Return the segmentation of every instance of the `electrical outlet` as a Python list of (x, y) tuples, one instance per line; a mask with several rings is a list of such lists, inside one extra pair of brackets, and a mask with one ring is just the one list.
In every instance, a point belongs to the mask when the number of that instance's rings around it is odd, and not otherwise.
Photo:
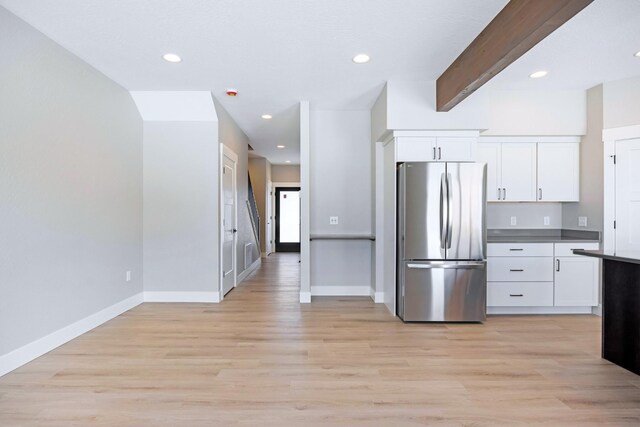
[(544, 225), (546, 226), (550, 225), (550, 217), (548, 216), (544, 216)]
[(130, 282), (131, 280), (131, 271), (126, 271), (126, 279), (125, 277), (126, 282)]
[(339, 217), (337, 216), (330, 216), (329, 223), (331, 225), (338, 225), (339, 221)]
[(579, 217), (578, 218), (578, 226), (581, 227), (587, 227), (587, 217), (585, 216), (581, 216)]
[(510, 221), (511, 226), (513, 226), (517, 225), (517, 217), (515, 216), (511, 216)]

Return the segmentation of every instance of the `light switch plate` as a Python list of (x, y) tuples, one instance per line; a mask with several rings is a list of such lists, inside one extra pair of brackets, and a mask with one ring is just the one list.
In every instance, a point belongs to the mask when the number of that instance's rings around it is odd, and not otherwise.
[(125, 277), (126, 282), (130, 282), (131, 280), (131, 271), (126, 271), (126, 276), (125, 274), (126, 279)]
[(332, 225), (338, 225), (339, 221), (339, 217), (337, 216), (330, 216), (330, 219), (329, 224)]
[(511, 216), (510, 220), (510, 224), (513, 226), (517, 225), (517, 217), (515, 216)]
[(550, 225), (550, 217), (548, 216), (544, 216), (544, 225)]
[(583, 227), (587, 227), (587, 217), (585, 216), (581, 216), (579, 217), (578, 218), (578, 226)]

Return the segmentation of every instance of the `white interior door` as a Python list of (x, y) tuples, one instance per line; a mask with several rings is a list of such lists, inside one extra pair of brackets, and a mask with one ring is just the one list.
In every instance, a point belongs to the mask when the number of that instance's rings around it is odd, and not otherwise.
[(267, 256), (273, 251), (272, 247), (273, 243), (272, 232), (273, 214), (272, 209), (272, 201), (273, 185), (271, 181), (268, 181), (267, 187), (266, 204), (266, 211), (265, 215), (266, 219), (265, 238), (265, 249)]
[(501, 172), (503, 200), (510, 201), (536, 201), (536, 143), (503, 143), (501, 149)]
[(222, 264), (222, 272), (223, 278), (222, 289), (223, 295), (227, 294), (236, 285), (236, 256), (237, 214), (236, 169), (237, 159), (225, 149), (223, 154), (222, 183), (222, 192), (223, 206), (222, 219), (223, 223)]
[(615, 244), (616, 251), (625, 250), (640, 250), (640, 139), (629, 140), (616, 142), (616, 161), (615, 174), (616, 202), (615, 215), (616, 219)]

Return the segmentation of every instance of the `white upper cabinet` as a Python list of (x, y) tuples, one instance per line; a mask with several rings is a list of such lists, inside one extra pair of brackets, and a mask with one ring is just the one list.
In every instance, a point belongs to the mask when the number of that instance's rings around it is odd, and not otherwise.
[(501, 176), (501, 143), (483, 143), (478, 145), (477, 152), (477, 162), (487, 164), (487, 201), (496, 201), (501, 200), (502, 193)]
[(437, 160), (442, 161), (458, 161), (460, 162), (467, 161), (471, 162), (476, 160), (476, 156), (477, 138), (463, 137), (436, 137), (437, 145), (436, 149), (437, 153)]
[(538, 166), (537, 171), (538, 193), (538, 200), (543, 201), (555, 202), (560, 201), (579, 201), (579, 144), (575, 143), (561, 143), (549, 142), (547, 143), (538, 143)]
[(448, 161), (467, 162), (471, 162), (475, 161), (476, 154), (477, 138), (473, 137), (425, 136), (403, 136), (396, 139), (396, 162), (413, 161), (427, 161), (444, 162)]
[(536, 143), (506, 143), (502, 145), (501, 167), (502, 187), (502, 201), (536, 201)]
[(478, 145), (477, 161), (487, 163), (487, 201), (536, 201), (536, 143), (483, 143)]
[[(478, 144), (477, 153), (477, 161), (487, 163), (487, 201), (524, 202), (531, 201), (554, 202), (570, 202), (579, 200), (579, 142), (532, 142), (533, 138), (527, 137), (525, 141), (485, 142)], [(502, 137), (500, 141), (506, 139)]]

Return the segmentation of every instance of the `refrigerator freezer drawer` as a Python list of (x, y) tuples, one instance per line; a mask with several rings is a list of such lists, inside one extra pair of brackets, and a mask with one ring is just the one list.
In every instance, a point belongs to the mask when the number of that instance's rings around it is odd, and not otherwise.
[(408, 262), (404, 264), (401, 292), (402, 303), (399, 308), (400, 317), (406, 322), (420, 321), (437, 322), (477, 322), (486, 320), (486, 263), (482, 262), (438, 263), (422, 263)]
[(554, 306), (554, 293), (553, 282), (489, 282), (488, 287), (487, 306)]

